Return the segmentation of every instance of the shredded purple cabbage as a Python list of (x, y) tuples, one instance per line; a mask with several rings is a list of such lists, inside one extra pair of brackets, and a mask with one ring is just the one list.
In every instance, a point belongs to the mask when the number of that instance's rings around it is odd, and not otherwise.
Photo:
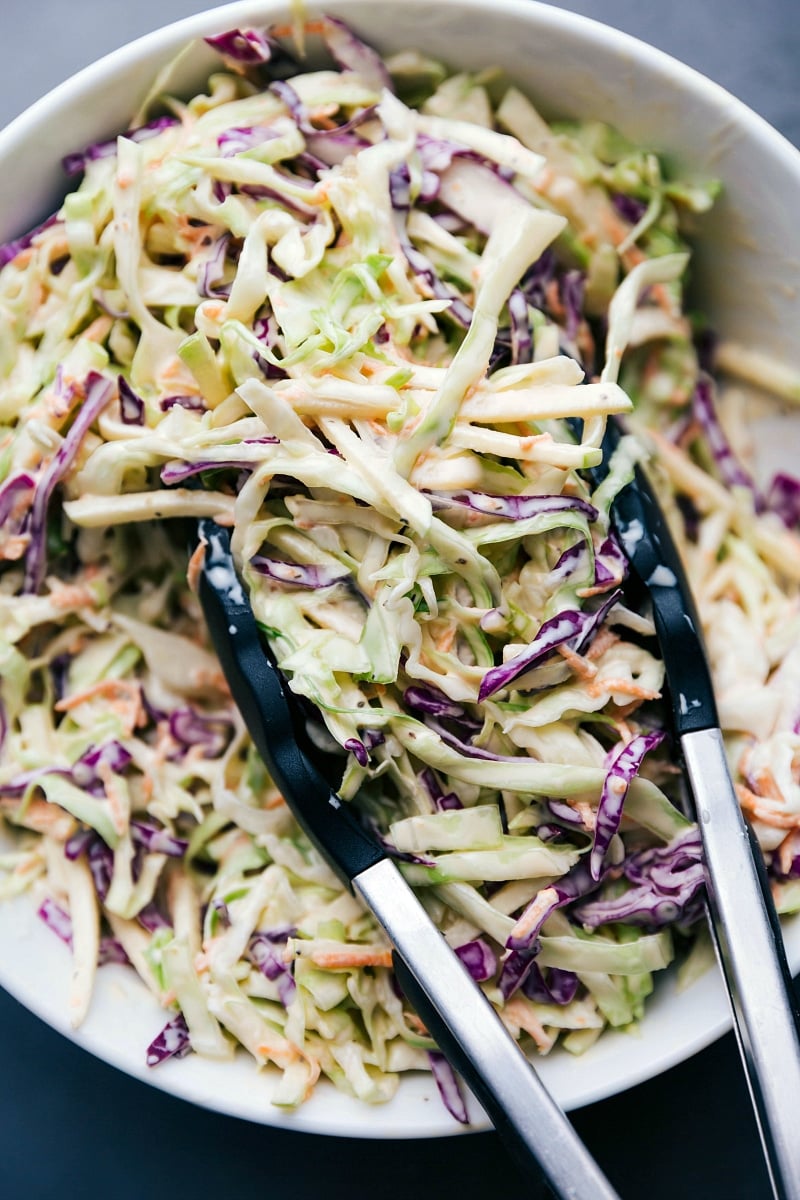
[(625, 193), (617, 192), (611, 194), (611, 200), (614, 207), (622, 218), (633, 226), (637, 225), (644, 215), (648, 207), (646, 202)]
[(546, 975), (535, 961), (522, 986), (522, 990), (527, 998), (537, 1003), (564, 1006), (570, 1003), (575, 997), (579, 984), (578, 976), (571, 971), (558, 968), (549, 968)]
[(187, 479), (208, 471), (224, 470), (239, 471), (252, 471), (254, 464), (245, 460), (229, 461), (203, 461), (194, 463), (184, 462), (175, 460), (164, 465), (160, 473), (161, 481), (168, 486), (179, 484)]
[(536, 922), (521, 936), (510, 935), (505, 946), (511, 951), (532, 954), (536, 953), (539, 934), (546, 921), (554, 911), (597, 889), (601, 881), (593, 876), (588, 865), (582, 859), (563, 876), (534, 897), (519, 919), (523, 921), (530, 912), (536, 912)]
[(111, 885), (114, 862), (112, 851), (99, 836), (95, 836), (88, 848), (87, 861), (97, 894), (101, 900), (105, 900)]
[(58, 214), (53, 214), (43, 222), (27, 233), (18, 238), (5, 243), (0, 243), (0, 269), (17, 257), (21, 252), (30, 247), (37, 235), (53, 225), (58, 219)]
[(204, 38), (205, 42), (223, 56), (238, 63), (249, 65), (256, 65), (269, 62), (273, 58), (274, 44), (266, 35), (254, 29), (232, 29), (223, 33)]
[(230, 286), (216, 286), (223, 278), (227, 252), (231, 237), (228, 232), (216, 239), (207, 258), (203, 263), (198, 274), (197, 283), (198, 292), (202, 297), (214, 299), (219, 298), (227, 298), (230, 294)]
[(370, 144), (366, 139), (355, 135), (355, 131), (362, 125), (375, 117), (376, 109), (374, 105), (359, 110), (348, 120), (330, 129), (319, 129), (314, 126), (307, 108), (293, 87), (287, 81), (276, 81), (271, 84), (271, 89), (285, 104), (305, 138), (308, 150), (315, 161), (316, 172), (339, 163), (350, 154)]
[(581, 539), (562, 553), (548, 577), (548, 583), (551, 589), (555, 590), (558, 586), (577, 573), (584, 575), (588, 573), (589, 559), (589, 550), (585, 540)]
[(564, 512), (579, 512), (590, 521), (596, 520), (598, 514), (596, 508), (581, 498), (563, 495), (499, 495), (470, 491), (458, 493), (433, 492), (429, 493), (437, 504), (467, 508), (473, 511), (500, 519), (513, 520), (523, 520), (545, 514)]
[(130, 762), (131, 756), (117, 741), (111, 741), (98, 748), (92, 745), (84, 753), (71, 767), (40, 767), (19, 774), (0, 785), (0, 796), (17, 798), (22, 796), (41, 779), (49, 775), (56, 775), (69, 780), (94, 796), (104, 795), (104, 783), (97, 770), (101, 763), (106, 764), (111, 770), (120, 771)]
[(143, 399), (135, 392), (124, 376), (120, 375), (118, 379), (118, 388), (121, 418), (124, 424), (139, 425), (144, 425), (145, 407)]
[(101, 794), (104, 790), (104, 782), (98, 769), (101, 765), (116, 773), (123, 771), (131, 763), (132, 755), (118, 740), (112, 739), (98, 747), (91, 745), (71, 768), (71, 778), (76, 785), (93, 794)]
[(154, 1067), (170, 1058), (182, 1058), (191, 1051), (191, 1044), (189, 1031), (183, 1013), (179, 1013), (168, 1022), (147, 1048), (146, 1057), (146, 1062), (149, 1067)]
[(551, 248), (547, 248), (542, 254), (528, 269), (521, 280), (520, 287), (533, 307), (540, 310), (545, 309), (547, 298), (547, 287), (555, 277), (556, 265), (555, 255)]
[(176, 836), (167, 829), (139, 819), (133, 819), (130, 823), (130, 831), (133, 842), (143, 847), (147, 852), (163, 854), (172, 857), (182, 858), (188, 848), (188, 840)]
[(719, 420), (715, 404), (714, 383), (711, 377), (702, 371), (698, 377), (692, 401), (693, 412), (704, 433), (709, 449), (718, 468), (723, 482), (729, 487), (739, 487), (748, 489), (753, 495), (758, 512), (763, 506), (753, 480), (736, 458)]
[(436, 811), (449, 811), (463, 808), (463, 804), (455, 792), (445, 794), (433, 770), (426, 767), (419, 773), (418, 778), (426, 790)]
[(105, 935), (100, 938), (98, 953), (98, 966), (106, 965), (110, 963), (114, 963), (120, 965), (130, 965), (130, 960), (122, 944), (115, 938), (111, 936)]
[(321, 565), (299, 564), (270, 558), (259, 554), (250, 558), (250, 564), (255, 571), (281, 585), (291, 587), (311, 590), (330, 587), (343, 581), (348, 578), (349, 572), (342, 568)]
[(561, 281), (561, 298), (565, 311), (565, 330), (567, 338), (572, 342), (576, 338), (583, 316), (583, 305), (585, 278), (581, 271), (572, 270), (565, 273)]
[(617, 897), (595, 899), (572, 909), (572, 915), (585, 926), (593, 928), (606, 923), (621, 922), (654, 928), (677, 922), (692, 924), (702, 914), (702, 891), (705, 877), (702, 856), (702, 846), (698, 830), (693, 826), (666, 846), (653, 848), (635, 853), (622, 863), (623, 873), (633, 886)]
[(162, 398), (159, 402), (160, 409), (165, 412), (174, 407), (181, 407), (189, 411), (206, 412), (206, 407), (201, 395), (191, 395), (173, 395)]
[(535, 954), (538, 950), (538, 944), (531, 950), (511, 950), (503, 961), (498, 981), (498, 986), (505, 1001), (509, 1000), (517, 990), (523, 986), (535, 963)]
[(482, 982), (491, 978), (496, 974), (498, 967), (497, 956), (485, 940), (478, 938), (455, 948), (455, 953), (467, 969), (473, 979), (477, 982)]
[[(223, 157), (232, 157), (276, 138), (279, 134), (269, 126), (259, 126), (235, 126), (223, 131), (217, 138), (217, 143)], [(231, 235), (225, 234), (219, 240), (225, 239), (226, 245)]]
[(511, 350), (511, 363), (515, 365), (529, 363), (533, 361), (534, 342), (528, 307), (528, 300), (521, 288), (515, 288), (509, 297), (508, 304), (508, 310), (510, 322)]
[(776, 513), (789, 529), (796, 529), (800, 523), (800, 480), (783, 472), (779, 472), (773, 477), (765, 499), (765, 506), (767, 510)]
[(433, 718), (429, 718), (426, 723), (430, 729), (434, 732), (445, 742), (465, 757), (489, 761), (502, 762), (519, 762), (518, 757), (501, 755), (468, 742), (443, 726)]
[(36, 486), (34, 477), (27, 472), (21, 472), (8, 479), (0, 488), (0, 526), (9, 538), (24, 533), (30, 519), (31, 501), (34, 495)]
[[(67, 176), (74, 176), (86, 170), (87, 165), (91, 162), (116, 155), (118, 144), (118, 137), (90, 144), (82, 151), (69, 154), (62, 159), (62, 166)], [(165, 129), (179, 124), (178, 118), (170, 115), (162, 115), (140, 127), (126, 131), (122, 136), (129, 140), (140, 142), (156, 136)]]
[(592, 613), (579, 610), (566, 610), (543, 623), (533, 641), (520, 653), (508, 661), (487, 671), (482, 680), (479, 691), (479, 703), (512, 683), (520, 676), (549, 657), (562, 644), (579, 653), (585, 648), (609, 612), (621, 598), (622, 592), (617, 590), (604, 600), (600, 607)]
[(367, 749), (363, 742), (357, 738), (349, 738), (343, 744), (343, 748), (350, 753), (352, 753), (361, 767), (366, 768), (369, 762), (369, 757)]
[(267, 932), (255, 932), (248, 943), (247, 955), (250, 960), (267, 979), (276, 982), (281, 1003), (288, 1006), (295, 994), (296, 986), (289, 967), (283, 960), (281, 951), (275, 947), (285, 942), (290, 933), (283, 930)]
[(404, 696), (404, 703), (412, 710), (425, 713), (435, 717), (462, 718), (465, 714), (465, 708), (460, 704), (453, 701), (436, 687), (415, 685), (406, 689)]
[(37, 911), (37, 916), (68, 946), (72, 947), (73, 931), (72, 922), (68, 912), (47, 896), (42, 903)]
[(165, 917), (154, 902), (150, 902), (141, 909), (136, 915), (137, 922), (149, 933), (155, 933), (161, 929), (171, 928), (171, 924)]
[(441, 1098), (447, 1110), (455, 1120), (464, 1125), (469, 1124), (469, 1119), (464, 1099), (459, 1082), (452, 1068), (443, 1055), (437, 1051), (428, 1051), (428, 1057), (431, 1071)]
[[(49, 897), (46, 897), (37, 911), (37, 915), (64, 944), (71, 948), (73, 944), (73, 925), (69, 913)], [(112, 937), (104, 935), (99, 940), (97, 965), (102, 966), (109, 963), (128, 964), (129, 959), (122, 945)]]
[(595, 575), (594, 584), (595, 588), (608, 588), (617, 587), (626, 579), (628, 572), (628, 561), (622, 549), (613, 534), (610, 534), (595, 552)]
[(565, 801), (557, 799), (549, 798), (545, 802), (546, 806), (553, 818), (563, 826), (565, 825), (570, 828), (583, 830), (585, 826), (583, 817)]
[(612, 838), (618, 831), (624, 804), (630, 784), (639, 771), (645, 755), (663, 741), (665, 735), (661, 730), (635, 736), (627, 745), (615, 747), (608, 756), (607, 763), (608, 768), (596, 815), (595, 837), (590, 859), (591, 876), (596, 880), (600, 878), (605, 857)]
[(207, 759), (218, 758), (227, 748), (234, 733), (234, 723), (226, 716), (206, 716), (189, 707), (173, 710), (168, 719), (170, 734), (185, 750), (195, 746), (203, 747), (203, 757)]
[(56, 485), (71, 467), (84, 437), (95, 420), (108, 404), (114, 392), (114, 384), (97, 372), (90, 372), (86, 379), (84, 400), (69, 430), (58, 449), (38, 480), (31, 510), (29, 530), (31, 539), (27, 554), (23, 592), (28, 593), (37, 592), (43, 580), (46, 568), (46, 521), (49, 502)]
[(326, 16), (323, 25), (323, 38), (333, 59), (341, 69), (356, 72), (370, 86), (374, 87), (379, 93), (385, 89), (390, 91), (394, 90), (391, 78), (381, 58), (376, 51), (356, 35), (349, 25), (336, 17)]

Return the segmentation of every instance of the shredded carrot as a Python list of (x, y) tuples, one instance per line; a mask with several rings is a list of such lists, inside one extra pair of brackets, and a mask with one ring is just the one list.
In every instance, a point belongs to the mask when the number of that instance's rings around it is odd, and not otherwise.
[(547, 1034), (543, 1026), (534, 1012), (529, 1002), (516, 997), (506, 1003), (502, 1011), (502, 1017), (529, 1034), (541, 1052), (547, 1052), (553, 1045), (554, 1038)]
[(198, 544), (190, 557), (187, 567), (187, 579), (190, 589), (197, 594), (199, 577), (203, 567), (205, 558), (205, 553), (207, 542), (203, 538)]
[(452, 648), (456, 639), (456, 627), (452, 625), (441, 634), (435, 638), (435, 645), (437, 650), (442, 653), (448, 653)]
[[(303, 23), (303, 29), (305, 33), (313, 35), (324, 35), (328, 24), (323, 20), (313, 19)], [(295, 29), (293, 25), (273, 25), (270, 30), (270, 36), (277, 38), (287, 38), (294, 35)]]
[(559, 654), (563, 657), (570, 667), (573, 672), (581, 678), (586, 680), (590, 680), (594, 679), (597, 673), (597, 667), (564, 644), (560, 644), (557, 648)]
[(97, 699), (106, 699), (110, 707), (119, 715), (128, 734), (132, 733), (135, 728), (143, 726), (147, 719), (142, 702), (141, 689), (138, 683), (130, 680), (105, 679), (97, 682), (82, 690), (58, 701), (55, 706), (56, 711), (68, 712), (84, 703)]
[(29, 534), (10, 536), (0, 548), (0, 559), (8, 561), (16, 561), (24, 556), (31, 539)]
[(392, 955), (390, 950), (366, 948), (366, 953), (355, 953), (351, 950), (344, 950), (340, 952), (330, 952), (312, 955), (312, 962), (322, 969), (334, 970), (355, 967), (392, 967)]
[(405, 1022), (423, 1036), (427, 1036), (429, 1032), (424, 1023), (417, 1014), (407, 1010), (403, 1010), (403, 1017)]
[(561, 301), (558, 288), (558, 283), (554, 280), (550, 280), (545, 288), (545, 292), (547, 304), (552, 314), (557, 318), (564, 317), (566, 311)]
[(265, 801), (264, 808), (267, 810), (274, 810), (286, 806), (286, 801), (282, 794), (275, 792)]
[(189, 243), (194, 246), (202, 243), (204, 239), (208, 237), (210, 232), (210, 227), (206, 225), (194, 225), (186, 215), (182, 214), (177, 218), (177, 231), (182, 240)]
[(800, 813), (781, 812), (770, 806), (764, 797), (758, 796), (749, 788), (741, 784), (736, 784), (736, 791), (741, 807), (756, 819), (766, 825), (779, 829), (794, 829), (800, 827)]
[(548, 887), (541, 890), (519, 918), (511, 931), (510, 938), (516, 940), (524, 938), (537, 927), (542, 917), (558, 900), (558, 892), (552, 887)]
[(77, 584), (71, 585), (62, 585), (50, 593), (49, 599), (55, 608), (62, 609), (71, 609), (81, 607), (94, 607), (96, 603), (96, 595), (85, 585)]
[(101, 315), (91, 322), (80, 336), (96, 343), (101, 343), (107, 336), (111, 329), (113, 322), (111, 317), (107, 315)]
[[(329, 947), (316, 949), (311, 947), (310, 952), (302, 955), (321, 969), (334, 970), (367, 967), (392, 967), (392, 955), (390, 949), (372, 945), (350, 945), (342, 944), (340, 948)], [(293, 951), (287, 948), (284, 952), (284, 960), (288, 962), (299, 956)]]
[(785, 798), (778, 784), (770, 767), (766, 766), (757, 771), (754, 778), (757, 794), (776, 801), (781, 804), (785, 804)]
[(265, 1058), (269, 1058), (280, 1067), (285, 1069), (290, 1063), (295, 1062), (300, 1058), (304, 1057), (298, 1047), (293, 1043), (280, 1035), (276, 1035), (274, 1042), (263, 1042), (256, 1047), (257, 1053)]
[(14, 868), (13, 875), (20, 877), (34, 872), (38, 872), (42, 867), (42, 863), (40, 859), (34, 855), (30, 855), (29, 857), (17, 863)]
[(128, 812), (113, 772), (108, 764), (101, 759), (97, 765), (97, 773), (102, 782), (111, 814), (113, 824), (117, 833), (121, 835), (125, 833), (128, 823)]
[[(41, 834), (47, 834), (56, 841), (63, 842), (70, 837), (75, 828), (75, 819), (60, 807), (43, 799), (32, 799), (25, 805), (23, 814), (18, 820), (6, 804), (2, 807), (12, 822)], [(14, 809), (18, 802), (14, 801)]]
[(660, 698), (660, 692), (644, 688), (629, 679), (598, 679), (588, 685), (587, 690), (590, 696), (597, 697), (606, 692), (632, 696), (640, 700), (648, 700)]
[(11, 260), (15, 267), (20, 268), (26, 267), (33, 257), (34, 251), (32, 247), (28, 247), (21, 251)]
[(591, 661), (595, 661), (604, 655), (608, 649), (609, 649), (619, 641), (619, 635), (606, 628), (602, 628), (597, 634), (585, 656)]

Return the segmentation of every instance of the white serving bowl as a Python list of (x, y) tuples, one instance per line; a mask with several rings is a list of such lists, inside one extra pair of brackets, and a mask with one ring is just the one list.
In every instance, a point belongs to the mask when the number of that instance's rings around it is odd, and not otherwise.
[[(752, 111), (696, 72), (639, 41), (584, 18), (528, 0), (338, 0), (329, 7), (383, 52), (415, 47), (462, 70), (500, 65), (549, 117), (591, 117), (612, 123), (629, 137), (666, 154), (688, 178), (720, 177), (726, 187), (722, 199), (702, 224), (694, 266), (696, 300), (718, 330), (800, 368), (800, 303), (795, 216), (800, 187), (800, 153)], [(321, 1084), (311, 1101), (294, 1114), (270, 1106), (271, 1079), (242, 1054), (230, 1065), (193, 1057), (148, 1071), (143, 1051), (164, 1022), (164, 1015), (130, 970), (112, 966), (102, 969), (90, 1016), (77, 1034), (68, 1027), (69, 954), (36, 917), (27, 898), (0, 907), (0, 983), (29, 1009), (102, 1059), (173, 1094), (232, 1115), (309, 1132), (368, 1137), (423, 1137), (459, 1132), (439, 1104), (429, 1077), (405, 1078), (394, 1101), (382, 1107), (366, 1107)], [(87, 68), (37, 102), (0, 134), (0, 241), (20, 234), (56, 207), (66, 188), (59, 164), (63, 154), (124, 129), (158, 72), (193, 40), (234, 27), (262, 26), (287, 17), (287, 4), (249, 0), (193, 16), (140, 39)], [(537, 1065), (543, 1079), (567, 1110), (609, 1096), (668, 1068), (710, 1043), (731, 1025), (727, 1002), (718, 974), (712, 970), (679, 995), (669, 972), (660, 982), (646, 1018), (637, 1034), (608, 1033), (579, 1060), (557, 1051)], [(168, 87), (176, 94), (193, 94), (219, 64), (219, 58), (199, 40), (170, 73)], [(791, 966), (800, 968), (800, 919), (785, 925)], [(473, 1104), (474, 1128), (486, 1127), (484, 1115)]]

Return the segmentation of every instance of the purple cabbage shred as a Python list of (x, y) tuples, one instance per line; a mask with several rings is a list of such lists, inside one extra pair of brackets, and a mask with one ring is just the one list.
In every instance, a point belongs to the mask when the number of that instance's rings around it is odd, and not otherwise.
[(447, 1110), (456, 1121), (464, 1125), (469, 1124), (469, 1118), (459, 1082), (452, 1068), (443, 1055), (437, 1051), (428, 1051), (428, 1057), (431, 1071), (441, 1098)]
[(77, 454), (84, 437), (95, 420), (108, 404), (114, 392), (114, 384), (99, 373), (90, 372), (86, 379), (85, 398), (67, 434), (38, 481), (31, 510), (29, 529), (31, 539), (27, 555), (23, 593), (37, 593), (44, 578), (46, 567), (46, 522), (48, 506), (55, 487), (70, 468)]
[[(69, 154), (62, 159), (62, 166), (67, 176), (74, 176), (86, 170), (87, 165), (91, 162), (116, 155), (117, 151), (118, 139), (116, 137), (91, 144), (82, 151)], [(179, 124), (178, 118), (170, 115), (163, 115), (139, 127), (126, 131), (122, 136), (129, 140), (140, 142), (156, 136), (165, 129)]]
[(273, 45), (268, 37), (254, 29), (232, 29), (223, 33), (204, 38), (206, 43), (226, 58), (245, 65), (257, 65), (269, 62), (273, 55)]
[(342, 582), (349, 577), (349, 572), (342, 568), (322, 565), (300, 564), (270, 558), (259, 554), (250, 559), (250, 565), (260, 574), (283, 586), (312, 590), (329, 587)]
[(497, 956), (485, 940), (478, 938), (455, 948), (455, 953), (467, 969), (475, 982), (483, 982), (491, 978), (496, 974), (498, 967)]
[(154, 1067), (170, 1058), (182, 1058), (191, 1051), (191, 1044), (189, 1030), (182, 1012), (178, 1014), (168, 1022), (147, 1048), (146, 1057), (147, 1066)]
[(595, 837), (590, 859), (591, 876), (596, 880), (600, 878), (605, 857), (612, 838), (618, 831), (628, 790), (632, 781), (639, 772), (645, 755), (663, 741), (665, 735), (661, 730), (636, 736), (628, 744), (615, 747), (607, 757), (607, 771), (596, 815)]
[(605, 599), (599, 608), (592, 612), (577, 610), (566, 610), (543, 623), (534, 639), (524, 650), (508, 661), (487, 671), (482, 680), (479, 691), (479, 703), (503, 688), (508, 686), (521, 675), (543, 662), (560, 646), (564, 645), (576, 653), (582, 653), (600, 627), (608, 613), (621, 598), (622, 592), (617, 590)]

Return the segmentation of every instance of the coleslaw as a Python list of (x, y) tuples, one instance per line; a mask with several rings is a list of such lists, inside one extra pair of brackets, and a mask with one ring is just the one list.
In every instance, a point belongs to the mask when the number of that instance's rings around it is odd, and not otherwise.
[[(258, 619), (323, 751), (340, 759), (339, 791), (399, 862), (444, 934), (527, 1052), (585, 1051), (606, 1027), (635, 1027), (658, 972), (678, 959), (687, 978), (705, 963), (699, 836), (681, 809), (680, 774), (670, 757), (661, 665), (647, 612), (628, 600), (625, 559), (609, 527), (610, 503), (647, 454), (683, 552), (704, 624), (730, 760), (784, 912), (800, 906), (799, 657), (800, 483), (782, 474), (762, 489), (749, 469), (740, 390), (719, 391), (715, 369), (796, 400), (799, 383), (748, 348), (717, 344), (686, 311), (687, 227), (713, 203), (715, 185), (671, 179), (657, 157), (596, 122), (548, 122), (499, 73), (454, 74), (415, 51), (383, 60), (335, 17), (281, 29), (233, 31), (210, 40), (222, 59), (203, 96), (151, 98), (125, 135), (68, 157), (64, 168), (80, 181), (45, 225), (0, 250), (0, 809), (15, 846), (0, 857), (0, 896), (31, 888), (41, 918), (72, 948), (72, 1021), (87, 1017), (95, 972), (104, 961), (128, 962), (167, 1011), (165, 1028), (145, 1052), (151, 1065), (190, 1052), (226, 1059), (239, 1047), (280, 1072), (271, 1102), (296, 1107), (322, 1076), (368, 1103), (388, 1101), (404, 1071), (431, 1069), (451, 1112), (466, 1120), (455, 1080), (392, 977), (390, 951), (373, 923), (304, 838), (250, 743), (205, 636), (193, 587), (204, 546), (187, 561), (183, 520), (208, 515), (231, 527), (234, 553)], [(631, 430), (594, 493), (580, 471), (597, 464), (607, 416), (621, 415)], [(317, 70), (300, 60), (305, 38), (323, 41), (329, 61)]]

